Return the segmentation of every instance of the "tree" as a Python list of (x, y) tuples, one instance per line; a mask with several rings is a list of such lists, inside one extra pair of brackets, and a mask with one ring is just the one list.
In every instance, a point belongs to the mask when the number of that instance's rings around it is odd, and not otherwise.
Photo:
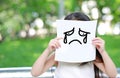
[[(1, 4), (0, 11), (0, 26), (1, 26), (0, 30), (0, 34), (4, 35), (6, 37), (11, 36), (11, 38), (14, 38), (18, 32), (22, 29), (25, 29), (25, 25), (27, 24), (31, 25), (29, 24), (34, 21), (37, 17), (41, 18), (45, 22), (47, 18), (46, 16), (49, 14), (51, 16), (55, 16), (53, 15), (57, 16), (58, 12), (57, 14), (58, 10), (58, 5), (57, 1), (49, 0), (11, 0), (13, 1), (9, 0), (1, 0), (0, 3)], [(46, 23), (45, 26), (47, 26), (48, 27)]]

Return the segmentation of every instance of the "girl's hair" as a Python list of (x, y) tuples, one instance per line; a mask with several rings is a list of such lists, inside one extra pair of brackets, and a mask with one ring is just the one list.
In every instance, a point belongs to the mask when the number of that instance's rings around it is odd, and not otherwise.
[(72, 13), (65, 17), (64, 20), (77, 20), (86, 21), (90, 21), (89, 17), (83, 13), (81, 12), (74, 12), (76, 13)]
[[(75, 12), (73, 13), (72, 13), (68, 15), (63, 19), (66, 20), (75, 20), (86, 21), (90, 21), (90, 18), (88, 16), (81, 12)], [(100, 78), (100, 71), (94, 64), (95, 77), (96, 78)], [(96, 50), (96, 57), (97, 57), (99, 61), (97, 62), (102, 62), (103, 61), (101, 56), (97, 49)], [(89, 62), (84, 62), (86, 63), (80, 64), (83, 65), (87, 63)]]

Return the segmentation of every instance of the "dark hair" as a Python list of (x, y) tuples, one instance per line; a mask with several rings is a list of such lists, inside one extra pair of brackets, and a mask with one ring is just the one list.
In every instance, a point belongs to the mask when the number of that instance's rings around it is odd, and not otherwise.
[(90, 21), (89, 17), (83, 13), (79, 12), (74, 12), (76, 13), (72, 13), (65, 17), (64, 19), (67, 20), (77, 20), (86, 21)]
[[(68, 15), (63, 19), (66, 20), (77, 20), (86, 21), (90, 21), (90, 18), (88, 16), (81, 12), (75, 12), (73, 13), (72, 13)], [(96, 78), (100, 78), (99, 74), (100, 72), (100, 71), (94, 64), (95, 77)], [(97, 49), (96, 50), (96, 55), (99, 60), (98, 62), (102, 62), (103, 61), (101, 56)], [(83, 65), (89, 62), (86, 62), (81, 65)]]

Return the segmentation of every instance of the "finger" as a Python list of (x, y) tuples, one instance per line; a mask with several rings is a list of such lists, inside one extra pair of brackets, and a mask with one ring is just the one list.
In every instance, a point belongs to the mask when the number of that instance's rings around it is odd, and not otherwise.
[(60, 39), (62, 39), (62, 37), (58, 37), (60, 38), (55, 38), (50, 41), (51, 46), (55, 48), (55, 49), (61, 47), (60, 43), (59, 42)]
[(106, 42), (99, 40), (95, 40), (97, 41), (91, 41), (94, 43), (104, 43)]
[(98, 45), (103, 46), (103, 44), (99, 43), (93, 43), (94, 45)]
[(54, 42), (56, 48), (62, 47), (61, 46), (58, 40), (55, 39)]
[(57, 48), (61, 47), (59, 43), (60, 42), (55, 42), (55, 47)]
[(57, 48), (56, 47), (55, 43), (55, 39), (51, 39), (49, 43), (49, 46), (53, 49)]
[(59, 38), (56, 38), (56, 40), (60, 40), (64, 38), (61, 37), (57, 37)]
[(93, 41), (100, 40), (104, 40), (102, 38), (98, 37), (97, 37), (93, 39)]
[(94, 41), (91, 43), (97, 44), (95, 43), (103, 44), (104, 46), (105, 42), (103, 41)]
[(93, 43), (105, 43), (105, 41), (101, 39), (97, 39), (99, 38), (92, 40)]
[(55, 44), (51, 44), (50, 46), (52, 50), (55, 50), (56, 49)]
[(96, 45), (104, 46), (104, 43), (100, 42), (94, 42), (91, 44)]
[(92, 44), (104, 45), (104, 42), (92, 42)]
[(97, 44), (92, 44), (98, 49), (104, 49), (104, 45), (103, 44), (95, 43)]
[(57, 45), (57, 46), (61, 47), (59, 40), (64, 39), (61, 37), (57, 38), (56, 37), (55, 41)]
[(96, 39), (97, 40), (92, 40), (92, 42), (104, 42), (102, 40)]

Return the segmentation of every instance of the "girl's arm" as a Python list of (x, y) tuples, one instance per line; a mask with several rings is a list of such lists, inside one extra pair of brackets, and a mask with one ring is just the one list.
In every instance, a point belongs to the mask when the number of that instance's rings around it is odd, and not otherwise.
[(102, 57), (103, 61), (104, 62), (99, 62), (95, 61), (94, 63), (99, 69), (105, 73), (110, 77), (115, 78), (117, 76), (117, 72), (116, 67), (112, 60), (107, 53), (104, 47), (105, 42), (103, 42), (105, 41), (100, 38), (97, 38), (93, 39), (92, 43), (93, 41), (93, 45), (95, 45)]
[(53, 39), (50, 41), (48, 46), (41, 55), (39, 58), (38, 56), (38, 58), (35, 63), (34, 63), (32, 67), (31, 74), (36, 77), (40, 75), (46, 71), (47, 69), (48, 71), (48, 67), (49, 68), (56, 63), (54, 60), (55, 55), (56, 54), (52, 53), (55, 49), (60, 47), (60, 45), (58, 41), (58, 40), (62, 38), (56, 38), (54, 39)]

